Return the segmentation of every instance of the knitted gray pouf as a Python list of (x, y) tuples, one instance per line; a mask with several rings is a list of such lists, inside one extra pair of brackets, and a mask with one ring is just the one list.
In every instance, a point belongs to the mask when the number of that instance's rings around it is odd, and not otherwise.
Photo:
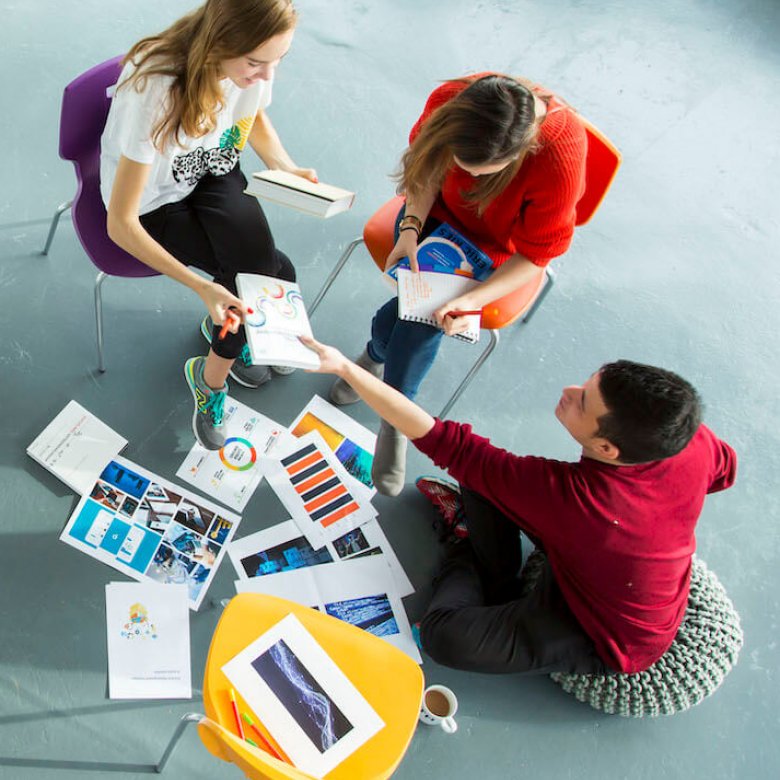
[[(693, 707), (717, 689), (736, 662), (744, 640), (739, 617), (719, 580), (700, 559), (694, 556), (693, 561), (688, 605), (683, 621), (669, 650), (647, 670), (634, 674), (587, 675), (552, 673), (550, 677), (567, 692), (598, 710), (627, 717), (650, 717), (673, 714)], [(537, 577), (544, 559), (542, 553), (532, 553), (523, 572), (523, 580), (531, 584)]]

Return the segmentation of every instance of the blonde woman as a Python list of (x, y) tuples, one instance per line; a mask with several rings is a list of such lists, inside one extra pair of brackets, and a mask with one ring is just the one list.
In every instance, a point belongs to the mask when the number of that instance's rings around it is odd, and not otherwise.
[[(441, 328), (398, 319), (396, 298), (391, 300), (374, 315), (370, 340), (357, 363), (413, 400), (438, 351), (442, 335), (461, 332), (468, 327), (467, 317), (447, 317), (447, 312), (477, 310), (530, 281), (551, 259), (567, 251), (574, 229), (577, 202), (584, 190), (585, 131), (576, 114), (556, 96), (522, 79), (491, 73), (451, 80), (435, 89), (410, 134), (410, 144), (402, 159), (398, 190), (407, 198), (396, 225), (396, 245), (386, 260), (388, 266), (407, 256), (415, 271), (417, 243), (442, 222), (450, 224), (490, 257), (493, 268), (490, 277), (471, 293), (448, 302), (434, 314)], [(395, 496), (404, 485), (406, 438), (386, 422), (381, 424), (372, 473), (378, 491)], [(335, 404), (352, 404), (360, 399), (344, 380), (336, 381), (329, 396)]]
[[(293, 281), (296, 273), (289, 259), (276, 248), (266, 219), (256, 199), (243, 193), (246, 182), (239, 165), (239, 154), (248, 142), (268, 167), (289, 171), (316, 181), (315, 170), (298, 167), (285, 150), (265, 111), (270, 103), (275, 70), (292, 45), (297, 13), (289, 0), (211, 0), (161, 33), (140, 40), (127, 54), (102, 139), (101, 186), (108, 213), (108, 232), (113, 241), (145, 264), (190, 288), (200, 296), (208, 313), (201, 328), (211, 345), (208, 356), (187, 360), (184, 373), (195, 401), (192, 429), (202, 446), (214, 450), (224, 445), (222, 414), (228, 374), (244, 386), (257, 387), (272, 377), (269, 368), (251, 365), (242, 324), (246, 308), (236, 296), (235, 275), (239, 272), (255, 272)], [(211, 282), (187, 267), (193, 265), (214, 277)], [(219, 338), (224, 323), (229, 331)]]

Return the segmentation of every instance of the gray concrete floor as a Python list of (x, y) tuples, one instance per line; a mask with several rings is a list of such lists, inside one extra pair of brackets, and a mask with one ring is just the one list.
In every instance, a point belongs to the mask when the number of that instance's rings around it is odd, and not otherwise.
[[(499, 444), (515, 451), (576, 459), (576, 448), (552, 416), (561, 385), (579, 382), (602, 363), (623, 356), (677, 369), (699, 387), (707, 403), (707, 420), (741, 455), (738, 485), (708, 501), (699, 526), (699, 552), (722, 579), (742, 616), (746, 640), (740, 663), (714, 696), (690, 712), (656, 721), (630, 721), (598, 714), (564, 694), (547, 678), (490, 677), (453, 672), (426, 661), (426, 679), (450, 685), (460, 696), (460, 731), (454, 738), (421, 727), (398, 773), (398, 778), (445, 777), (771, 778), (780, 775), (778, 732), (778, 373), (778, 233), (780, 21), (777, 0), (635, 0), (629, 3), (571, 0), (451, 0), (447, 3), (298, 0), (302, 18), (293, 51), (280, 69), (271, 116), (298, 163), (317, 167), (323, 180), (353, 188), (360, 194), (352, 212), (324, 222), (270, 206), (267, 211), (279, 243), (296, 262), (305, 295), (312, 297), (343, 246), (392, 190), (389, 178), (424, 99), (438, 80), (485, 68), (526, 75), (558, 91), (616, 140), (626, 160), (609, 198), (591, 225), (579, 231), (570, 253), (555, 263), (560, 283), (530, 326), (506, 332), (498, 354), (453, 412)], [(49, 258), (39, 256), (51, 210), (74, 193), (74, 172), (56, 156), (61, 89), (75, 75), (173, 20), (193, 4), (185, 0), (0, 2), (0, 136), (5, 150), (0, 188), (0, 320), (3, 324), (0, 477), (3, 517), (0, 533), (0, 778), (117, 777), (83, 767), (64, 771), (61, 761), (154, 762), (179, 715), (198, 703), (120, 703), (107, 700), (103, 584), (120, 576), (56, 540), (76, 500), (65, 487), (25, 456), (25, 445), (73, 397), (130, 439), (127, 456), (171, 479), (191, 443), (190, 399), (180, 373), (184, 358), (204, 351), (197, 329), (202, 312), (196, 299), (166, 280), (110, 280), (105, 288), (108, 372), (97, 375), (92, 306), (93, 269), (64, 219)], [(412, 619), (421, 615), (438, 552), (424, 502), (410, 485), (398, 500), (377, 499), (381, 522), (419, 591), (406, 603)], [(383, 290), (366, 255), (358, 256), (313, 320), (317, 334), (351, 353), (360, 349)], [(255, 393), (238, 390), (236, 396), (282, 422), (289, 422), (314, 392), (325, 393), (328, 379), (299, 373)], [(474, 352), (449, 343), (419, 400), (435, 412)], [(191, 732), (168, 770), (171, 777), (230, 778), (238, 771), (209, 757)], [(245, 534), (279, 520), (280, 507), (265, 485), (248, 505), (241, 531)], [(193, 675), (199, 679), (217, 613), (204, 610), (192, 616)], [(231, 571), (226, 561), (210, 595), (231, 595)], [(408, 478), (431, 470), (421, 456), (412, 455)], [(357, 420), (376, 426), (366, 408), (355, 409)]]

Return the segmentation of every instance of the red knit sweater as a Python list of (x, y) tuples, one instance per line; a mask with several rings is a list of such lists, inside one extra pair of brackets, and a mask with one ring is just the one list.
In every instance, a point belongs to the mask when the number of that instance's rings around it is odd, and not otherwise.
[(692, 555), (695, 549), (695, 528), (706, 494), (722, 490), (734, 484), (737, 460), (733, 450), (702, 425), (687, 447), (675, 457), (640, 465), (614, 466), (584, 457), (576, 464), (535, 457), (520, 457), (491, 445), (489, 441), (472, 433), (471, 426), (437, 420), (431, 432), (413, 443), (461, 483), (491, 501), (502, 512), (542, 542), (560, 588), (573, 613), (594, 643), (601, 658), (610, 668), (624, 672), (640, 672), (660, 658), (673, 642), (687, 605)]
[[(454, 164), (447, 174), (439, 194), (430, 215), (448, 223), (463, 233), (492, 258), (496, 268), (517, 252), (539, 266), (545, 266), (551, 259), (564, 253), (570, 245), (576, 220), (576, 205), (584, 191), (587, 142), (585, 131), (576, 113), (554, 96), (550, 96), (547, 114), (540, 127), (541, 148), (534, 154), (527, 157), (513, 180), (490, 204), (481, 217), (476, 214), (476, 207), (463, 199), (460, 192), (468, 192), (474, 185), (474, 178)], [(410, 143), (415, 139), (421, 127), (435, 110), (461, 92), (469, 83), (460, 81), (444, 83), (431, 93), (422, 114), (410, 132)], [(488, 73), (467, 77), (472, 80)]]

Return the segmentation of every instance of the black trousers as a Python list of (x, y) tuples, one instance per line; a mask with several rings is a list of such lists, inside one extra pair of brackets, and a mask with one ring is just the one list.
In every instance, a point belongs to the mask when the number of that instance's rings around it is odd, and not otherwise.
[[(256, 198), (245, 194), (246, 180), (238, 165), (230, 173), (220, 176), (208, 174), (201, 179), (192, 193), (181, 201), (164, 205), (140, 218), (142, 224), (149, 234), (182, 263), (194, 266), (213, 276), (215, 281), (236, 295), (235, 276), (239, 272), (269, 275), (288, 281), (296, 281), (295, 270), (288, 257), (276, 248), (267, 220)], [(223, 340), (218, 339), (219, 326), (213, 326), (212, 348), (219, 357), (234, 359), (239, 355), (246, 341), (243, 326), (236, 335), (229, 332)]]
[(520, 597), (518, 575), (522, 562), (519, 528), (491, 503), (477, 494), (463, 488), (463, 498), (469, 538), (451, 545), (443, 565), (434, 582), (434, 596), (420, 626), (423, 648), (438, 663), (459, 669), (491, 673), (547, 673), (558, 671), (573, 673), (604, 673), (608, 670), (598, 656), (593, 643), (569, 609), (546, 559), (543, 573), (530, 593)]

